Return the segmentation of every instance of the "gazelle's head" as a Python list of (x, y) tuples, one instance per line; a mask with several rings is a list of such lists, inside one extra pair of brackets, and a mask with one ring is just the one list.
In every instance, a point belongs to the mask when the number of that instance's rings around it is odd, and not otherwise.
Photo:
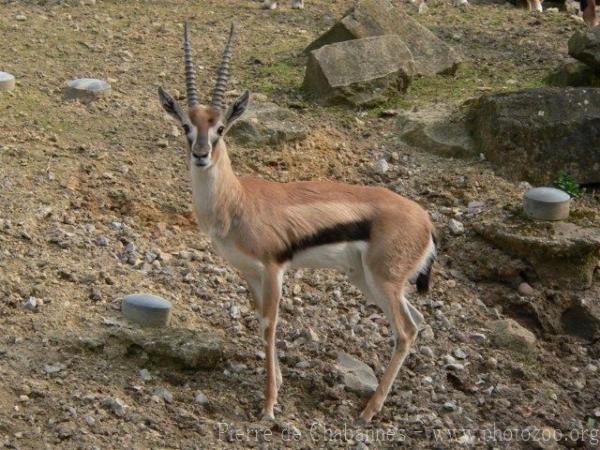
[(159, 86), (159, 95), (162, 106), (167, 112), (181, 123), (188, 142), (190, 158), (192, 166), (201, 169), (207, 169), (212, 166), (214, 157), (213, 151), (234, 122), (243, 114), (248, 104), (249, 95), (248, 91), (241, 95), (230, 107), (225, 110), (223, 103), (225, 91), (229, 75), (229, 64), (231, 56), (231, 46), (234, 30), (232, 24), (217, 76), (217, 80), (209, 106), (199, 105), (192, 55), (192, 50), (189, 38), (187, 21), (184, 28), (184, 48), (186, 87), (189, 112), (184, 112), (177, 102), (165, 91)]

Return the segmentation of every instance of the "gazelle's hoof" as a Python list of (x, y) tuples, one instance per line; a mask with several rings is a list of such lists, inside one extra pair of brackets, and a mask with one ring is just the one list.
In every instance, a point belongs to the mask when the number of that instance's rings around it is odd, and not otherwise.
[(264, 0), (263, 5), (262, 4), (263, 9), (273, 10), (277, 8), (277, 2), (272, 0)]
[(261, 415), (261, 421), (266, 422), (275, 422), (275, 417), (273, 412), (267, 412), (263, 411)]
[(367, 427), (370, 421), (371, 420), (367, 421), (362, 415), (362, 414), (356, 419), (355, 424), (355, 426), (358, 427)]

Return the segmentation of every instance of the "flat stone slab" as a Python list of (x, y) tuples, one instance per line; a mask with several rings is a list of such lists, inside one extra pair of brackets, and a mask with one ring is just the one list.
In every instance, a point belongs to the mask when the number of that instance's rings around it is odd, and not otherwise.
[(175, 329), (171, 328), (138, 330), (120, 327), (110, 334), (128, 345), (143, 349), (155, 364), (162, 365), (175, 365), (190, 369), (214, 369), (223, 357), (223, 345), (221, 339), (213, 334), (186, 329)]
[(448, 157), (475, 157), (474, 145), (463, 115), (459, 112), (443, 108), (437, 105), (435, 107), (413, 111), (403, 111), (399, 113), (396, 124), (398, 132), (403, 142), (422, 150)]
[(132, 294), (125, 297), (122, 302), (121, 309), (123, 315), (126, 319), (136, 323), (145, 327), (164, 327), (168, 325), (170, 319), (171, 307), (172, 307), (170, 302), (158, 296), (139, 293), (141, 294)]
[(363, 396), (367, 396), (373, 394), (377, 388), (378, 382), (373, 370), (366, 364), (354, 357), (344, 352), (338, 353), (336, 366), (341, 375), (343, 383), (348, 390)]
[(346, 41), (324, 46), (310, 53), (304, 80), (302, 87), (309, 97), (322, 104), (334, 104), (345, 103), (357, 106), (366, 106), (387, 100), (390, 95), (405, 92), (414, 73), (414, 63), (410, 52), (398, 35), (386, 35)]
[(15, 77), (9, 73), (0, 71), (0, 91), (5, 91), (13, 89), (15, 86), (16, 80), (15, 82)]
[(87, 78), (82, 78), (68, 81), (65, 90), (65, 97), (68, 99), (77, 99), (87, 101), (91, 101), (106, 95), (110, 94), (111, 90), (110, 84), (104, 80)]
[(258, 146), (265, 145), (275, 145), (287, 142), (292, 142), (302, 140), (308, 136), (309, 128), (298, 114), (292, 110), (280, 107), (274, 103), (266, 101), (261, 101), (257, 100), (252, 96), (248, 107), (245, 114), (237, 121), (233, 125), (228, 134), (242, 144)]
[(600, 260), (600, 227), (584, 227), (568, 222), (534, 222), (516, 217), (510, 218), (499, 217), (494, 219), (473, 223), (474, 230), (484, 238), (507, 253), (529, 262), (542, 282), (557, 288), (564, 288), (586, 289), (592, 285), (594, 271)]
[(453, 74), (462, 60), (455, 50), (445, 43), (417, 21), (404, 13), (389, 0), (360, 0), (340, 21), (309, 45), (305, 51), (307, 53), (328, 44), (375, 36), (390, 35), (398, 35), (411, 53), (415, 63), (415, 75)]

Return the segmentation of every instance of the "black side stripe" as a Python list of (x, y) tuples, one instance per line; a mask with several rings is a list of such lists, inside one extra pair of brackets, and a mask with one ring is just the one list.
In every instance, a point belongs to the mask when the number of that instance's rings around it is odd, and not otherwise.
[(346, 223), (342, 223), (331, 227), (325, 228), (309, 236), (304, 237), (292, 243), (285, 249), (276, 254), (277, 262), (282, 263), (291, 260), (295, 254), (312, 247), (349, 241), (369, 240), (371, 231), (371, 222), (367, 220)]

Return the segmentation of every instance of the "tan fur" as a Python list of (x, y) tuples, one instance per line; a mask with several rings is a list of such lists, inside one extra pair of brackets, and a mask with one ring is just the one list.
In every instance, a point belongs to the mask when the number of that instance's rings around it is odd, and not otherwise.
[[(417, 333), (417, 325), (423, 318), (404, 297), (404, 287), (409, 277), (417, 271), (432, 250), (432, 225), (428, 215), (419, 205), (384, 188), (359, 186), (324, 181), (277, 183), (251, 177), (238, 178), (233, 172), (224, 142), (221, 138), (212, 150), (210, 168), (191, 167), (194, 210), (201, 228), (211, 235), (217, 248), (241, 273), (248, 283), (258, 313), (265, 347), (267, 378), (264, 413), (266, 417), (273, 418), (281, 377), (275, 349), (275, 334), (283, 275), (291, 262), (280, 262), (276, 256), (291, 244), (334, 225), (366, 220), (371, 224), (370, 239), (365, 243), (325, 246), (317, 251), (335, 251), (333, 258), (345, 258), (340, 267), (347, 267), (350, 280), (358, 286), (368, 298), (381, 307), (389, 319), (396, 337), (395, 351), (378, 387), (360, 417), (367, 423), (381, 407)], [(212, 111), (196, 108), (190, 113), (190, 120), (206, 139), (220, 120)]]

